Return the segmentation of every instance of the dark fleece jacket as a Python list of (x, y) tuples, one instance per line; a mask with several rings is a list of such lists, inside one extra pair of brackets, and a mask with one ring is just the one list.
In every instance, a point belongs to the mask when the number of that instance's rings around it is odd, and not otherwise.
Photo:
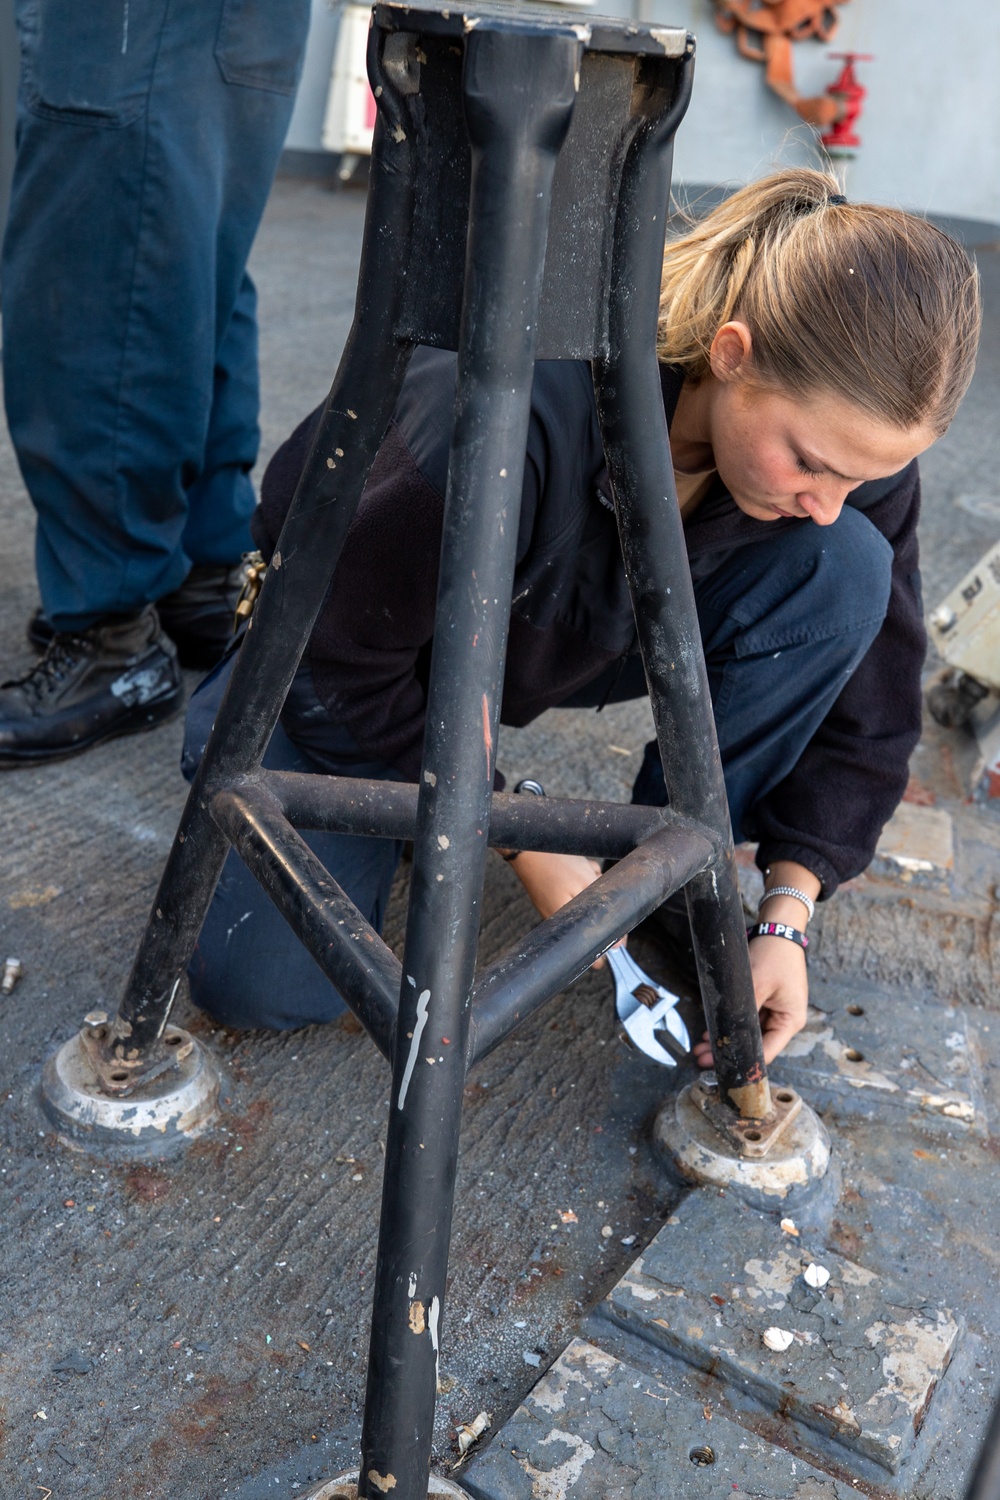
[[(310, 643), (309, 657), (318, 694), (363, 750), (416, 781), (419, 773), (455, 380), (455, 355), (421, 348), (411, 362), (391, 426), (380, 448)], [(644, 691), (634, 658), (637, 645), (588, 366), (582, 362), (540, 361), (535, 373), (501, 722), (521, 726), (554, 705), (597, 701), (618, 678), (614, 699)], [(890, 542), (894, 556), (891, 597), (883, 628), (789, 776), (756, 805), (751, 815), (761, 868), (778, 859), (794, 859), (817, 874), (826, 896), (869, 864), (880, 832), (905, 791), (908, 760), (920, 733), (920, 671), (925, 651), (918, 573), (919, 478), (915, 462), (894, 477), (860, 486), (848, 498)], [(691, 516), (684, 529), (693, 573), (713, 570), (732, 550), (804, 521), (757, 522), (746, 516), (718, 484)], [(272, 552), (319, 420), (318, 409), (303, 422), (274, 456), (265, 474), (254, 533), (266, 557)], [(680, 373), (664, 368), (661, 381), (669, 423), (680, 391)]]

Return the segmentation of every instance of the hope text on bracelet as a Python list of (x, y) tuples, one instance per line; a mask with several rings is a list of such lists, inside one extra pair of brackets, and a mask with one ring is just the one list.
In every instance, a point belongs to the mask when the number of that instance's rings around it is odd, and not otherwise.
[(815, 904), (809, 896), (797, 888), (786, 885), (776, 885), (766, 890), (759, 903), (761, 907), (772, 897), (782, 895), (793, 897), (803, 904), (807, 911), (808, 920), (812, 919), (815, 913)]
[(747, 930), (748, 939), (765, 936), (774, 936), (784, 938), (795, 943), (804, 949), (808, 948), (809, 940), (804, 933), (783, 923), (765, 922), (759, 922)]

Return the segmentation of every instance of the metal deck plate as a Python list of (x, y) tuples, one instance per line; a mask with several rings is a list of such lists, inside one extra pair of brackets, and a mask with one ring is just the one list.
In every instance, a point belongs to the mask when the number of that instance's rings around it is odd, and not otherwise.
[[(934, 1391), (956, 1348), (961, 1324), (951, 1312), (889, 1285), (873, 1272), (818, 1245), (811, 1248), (808, 1232), (784, 1232), (775, 1218), (741, 1206), (728, 1195), (700, 1192), (688, 1197), (605, 1300), (605, 1316), (637, 1336), (717, 1375), (722, 1383), (747, 1388), (772, 1410), (779, 1410), (894, 1474), (913, 1446)], [(809, 1285), (803, 1274), (813, 1264), (830, 1274), (822, 1290)], [(786, 1350), (770, 1347), (763, 1336), (770, 1330), (791, 1339)]]
[(653, 1378), (596, 1347), (577, 1338), (568, 1347), (513, 1415), (489, 1449), (462, 1474), (462, 1485), (478, 1500), (579, 1500), (663, 1500), (669, 1496), (747, 1499), (751, 1496), (777, 1500), (839, 1500), (860, 1493), (853, 1486), (832, 1478), (713, 1412), (710, 1405), (672, 1391)]

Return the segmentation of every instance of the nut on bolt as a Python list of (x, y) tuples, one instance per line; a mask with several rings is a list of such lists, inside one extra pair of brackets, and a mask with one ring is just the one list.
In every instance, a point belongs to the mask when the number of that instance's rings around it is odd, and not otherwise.
[(8, 957), (4, 963), (2, 977), (0, 981), (0, 990), (5, 995), (10, 995), (24, 973), (23, 964), (18, 958)]

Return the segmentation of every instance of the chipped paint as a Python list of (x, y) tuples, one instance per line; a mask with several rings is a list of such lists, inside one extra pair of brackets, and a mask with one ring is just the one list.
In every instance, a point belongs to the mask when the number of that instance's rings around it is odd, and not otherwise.
[[(658, 1301), (660, 1295), (659, 1291), (647, 1286), (632, 1283), (628, 1283), (626, 1288), (637, 1300), (648, 1302)], [(678, 1289), (666, 1294), (683, 1296), (683, 1292)]]
[(840, 1280), (845, 1286), (866, 1287), (870, 1286), (878, 1280), (877, 1275), (854, 1262), (847, 1260), (841, 1260), (838, 1266)]
[(866, 1403), (870, 1406), (886, 1395), (897, 1396), (916, 1412), (921, 1421), (929, 1391), (947, 1365), (959, 1330), (954, 1318), (944, 1310), (915, 1315), (901, 1323), (889, 1323), (885, 1335), (886, 1350), (880, 1367), (887, 1384)]
[(595, 1456), (595, 1449), (575, 1433), (553, 1428), (547, 1436), (539, 1440), (535, 1446), (540, 1449), (560, 1442), (571, 1450), (570, 1456), (561, 1464), (547, 1470), (539, 1470), (526, 1459), (522, 1460), (524, 1471), (532, 1480), (532, 1500), (565, 1500), (570, 1488), (577, 1483), (586, 1466)]
[(384, 1494), (395, 1488), (397, 1483), (395, 1476), (391, 1474), (384, 1476), (380, 1475), (375, 1469), (370, 1469), (367, 1476), (370, 1483), (374, 1485), (380, 1492)]
[(439, 834), (437, 837), (437, 843), (442, 850), (447, 850), (450, 846), (450, 838), (445, 834)]
[(651, 26), (648, 31), (654, 42), (659, 42), (665, 57), (683, 57), (687, 50), (688, 40), (686, 31), (677, 31), (672, 28), (668, 29), (658, 26)]
[(482, 699), (483, 738), (487, 764), (487, 772), (491, 767), (491, 760), (493, 745), (490, 723), (490, 709), (488, 695), (483, 692)]
[[(813, 1403), (813, 1410), (831, 1420), (837, 1427), (854, 1436), (859, 1436), (862, 1431), (861, 1425), (847, 1401), (842, 1397), (831, 1407), (818, 1403)], [(893, 1446), (898, 1446), (899, 1439)]]
[(401, 1111), (404, 1107), (406, 1097), (419, 1052), (421, 1038), (428, 1019), (428, 1006), (431, 992), (428, 988), (420, 993), (417, 1003), (417, 1016), (414, 1031), (412, 1035), (410, 1049), (400, 1087), (397, 1106)]
[(849, 1056), (853, 1050), (831, 1035), (831, 1039), (822, 1043), (822, 1050), (835, 1064), (840, 1075), (853, 1086), (860, 1088), (872, 1088), (892, 1093), (898, 1093), (901, 1087), (862, 1058)]
[[(551, 1368), (530, 1394), (528, 1401), (532, 1408), (539, 1408), (549, 1415), (554, 1415), (566, 1409), (570, 1386), (577, 1386), (589, 1395), (597, 1388), (607, 1385), (618, 1365), (614, 1357), (595, 1347), (578, 1342), (573, 1347), (574, 1357), (583, 1368), (568, 1360), (568, 1350)], [(589, 1376), (593, 1376), (597, 1379), (593, 1383)]]
[(428, 1328), (435, 1357), (435, 1377), (436, 1385), (439, 1381), (439, 1335), (440, 1299), (435, 1295), (431, 1301), (427, 1317)]
[(408, 1290), (408, 1296), (411, 1300), (415, 1297), (418, 1281), (417, 1272), (411, 1272), (409, 1277)]
[(922, 1109), (971, 1124), (975, 1122), (976, 1116), (975, 1108), (969, 1099), (957, 1093), (941, 1094), (923, 1094), (918, 1091), (909, 1091), (907, 1096), (916, 1099)]
[(801, 1270), (800, 1258), (779, 1247), (769, 1260), (754, 1258), (745, 1263), (744, 1269), (747, 1279), (746, 1295), (753, 1301), (763, 1301), (764, 1306), (772, 1310), (783, 1307), (787, 1301), (787, 1297)]
[(814, 1051), (816, 1047), (834, 1039), (834, 1031), (832, 1026), (817, 1030), (810, 1029), (808, 1025), (805, 1029), (787, 1043), (783, 1050), (783, 1056), (787, 1058), (799, 1058), (808, 1056)]
[(761, 1079), (749, 1079), (746, 1084), (728, 1090), (728, 1096), (742, 1119), (764, 1119), (771, 1114), (771, 1102), (769, 1085), (766, 1077)]
[(421, 1301), (415, 1300), (410, 1303), (408, 1318), (408, 1322), (411, 1333), (419, 1336), (423, 1335), (426, 1330), (425, 1306)]

